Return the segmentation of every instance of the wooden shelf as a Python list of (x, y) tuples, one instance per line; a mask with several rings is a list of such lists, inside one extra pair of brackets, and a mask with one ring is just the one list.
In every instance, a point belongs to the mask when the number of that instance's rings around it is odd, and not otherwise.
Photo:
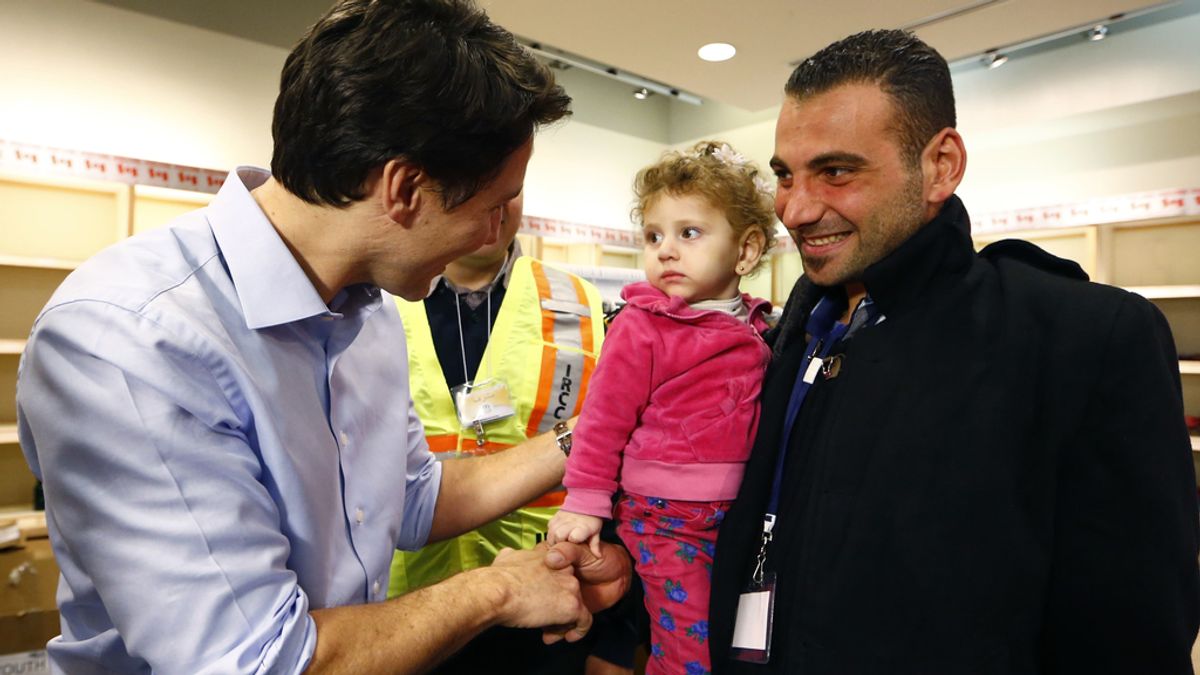
[(50, 258), (35, 258), (7, 255), (0, 254), (0, 266), (43, 269), (73, 270), (79, 266), (82, 261)]
[(7, 444), (14, 444), (18, 443), (17, 424), (0, 424), (0, 445)]
[(1181, 374), (1192, 375), (1200, 375), (1200, 361), (1190, 360), (1182, 360), (1180, 363), (1180, 370)]
[(1141, 295), (1148, 299), (1177, 299), (1200, 298), (1200, 285), (1172, 285), (1170, 286), (1152, 286), (1126, 287), (1125, 290)]

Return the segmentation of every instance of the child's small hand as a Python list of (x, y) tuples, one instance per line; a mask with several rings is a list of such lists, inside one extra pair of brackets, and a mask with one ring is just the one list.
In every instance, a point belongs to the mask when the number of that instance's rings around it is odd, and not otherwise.
[(547, 531), (547, 540), (552, 545), (562, 541), (567, 541), (580, 544), (587, 543), (593, 554), (597, 557), (602, 557), (599, 544), (599, 532), (604, 520), (598, 517), (561, 510), (550, 519)]

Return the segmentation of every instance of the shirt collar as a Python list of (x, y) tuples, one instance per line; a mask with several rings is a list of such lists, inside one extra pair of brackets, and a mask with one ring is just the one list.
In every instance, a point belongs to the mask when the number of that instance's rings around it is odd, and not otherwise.
[[(250, 193), (271, 176), (265, 169), (242, 165), (229, 175), (216, 196), (207, 208), (210, 225), (237, 293), (247, 327), (252, 330), (288, 323), (320, 315), (336, 316), (322, 300), (319, 294)], [(348, 293), (344, 289), (338, 296)]]

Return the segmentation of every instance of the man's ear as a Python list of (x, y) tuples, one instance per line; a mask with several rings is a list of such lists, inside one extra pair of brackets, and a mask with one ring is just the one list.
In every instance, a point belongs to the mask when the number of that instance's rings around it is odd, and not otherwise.
[(964, 177), (966, 165), (966, 151), (962, 138), (954, 128), (948, 127), (942, 130), (929, 141), (922, 153), (921, 163), (924, 179), (925, 198), (927, 203), (939, 206), (953, 194)]
[(404, 159), (391, 159), (383, 166), (377, 191), (385, 213), (394, 222), (406, 227), (412, 224), (423, 200), (429, 198), (424, 193), (428, 178), (420, 167)]
[(740, 237), (738, 261), (734, 271), (740, 276), (746, 276), (755, 269), (766, 248), (765, 234), (757, 227), (752, 226)]

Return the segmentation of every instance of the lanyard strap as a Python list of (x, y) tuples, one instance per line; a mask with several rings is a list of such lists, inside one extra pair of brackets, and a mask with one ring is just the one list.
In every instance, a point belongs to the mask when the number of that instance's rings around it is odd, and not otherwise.
[(847, 326), (836, 321), (845, 311), (844, 305), (825, 296), (820, 300), (811, 313), (806, 326), (806, 331), (811, 337), (801, 368), (790, 395), (780, 449), (777, 457), (776, 468), (766, 515), (767, 519), (773, 524), (777, 513), (781, 491), (783, 469), (790, 444), (792, 429), (802, 404), (815, 379), (820, 364), (832, 348), (846, 333)]
[(776, 521), (782, 485), (783, 470), (790, 443), (792, 428), (802, 404), (815, 379), (821, 363), (835, 344), (845, 335), (848, 327), (836, 321), (845, 312), (846, 304), (825, 295), (814, 307), (806, 324), (806, 331), (811, 337), (789, 399), (781, 445), (778, 455), (767, 509), (764, 515), (761, 544), (752, 577), (755, 584), (762, 584), (767, 547), (772, 539), (772, 531)]

